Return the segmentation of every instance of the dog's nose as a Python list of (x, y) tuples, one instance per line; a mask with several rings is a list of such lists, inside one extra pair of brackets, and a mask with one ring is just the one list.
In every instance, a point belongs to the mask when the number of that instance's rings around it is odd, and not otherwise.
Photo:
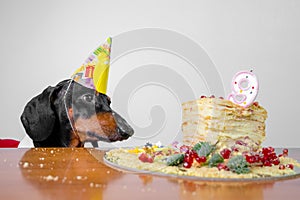
[(113, 111), (112, 114), (113, 115), (117, 125), (117, 130), (119, 134), (123, 137), (127, 137), (127, 138), (133, 135), (134, 133), (134, 131), (132, 127), (128, 124), (126, 120), (122, 118), (119, 114)]

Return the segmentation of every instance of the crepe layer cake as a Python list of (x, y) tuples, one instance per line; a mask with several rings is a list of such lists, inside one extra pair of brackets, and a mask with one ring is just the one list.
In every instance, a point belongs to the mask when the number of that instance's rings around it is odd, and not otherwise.
[(192, 146), (199, 142), (204, 141), (209, 142), (213, 144), (217, 144), (217, 147), (221, 148), (230, 147), (233, 149), (237, 148), (238, 150), (247, 151), (255, 151), (259, 149), (261, 144), (265, 138), (265, 121), (267, 117), (267, 111), (256, 102), (246, 108), (245, 108), (230, 101), (220, 98), (208, 98), (204, 97), (193, 101), (186, 102), (182, 104), (183, 111), (182, 120), (183, 142), (186, 145)]

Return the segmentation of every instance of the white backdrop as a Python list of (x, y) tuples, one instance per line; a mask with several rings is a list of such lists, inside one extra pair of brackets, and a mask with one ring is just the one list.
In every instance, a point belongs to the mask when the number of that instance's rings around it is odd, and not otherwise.
[[(20, 121), (20, 116), (25, 104), (34, 96), (38, 94), (49, 85), (54, 85), (60, 81), (69, 77), (94, 49), (109, 36), (116, 37), (130, 31), (146, 28), (153, 28), (172, 31), (189, 39), (204, 49), (214, 64), (224, 88), (224, 95), (230, 93), (230, 82), (233, 75), (240, 70), (253, 68), (260, 81), (260, 88), (258, 100), (268, 111), (266, 145), (293, 147), (300, 147), (300, 134), (298, 126), (300, 122), (300, 109), (299, 105), (300, 91), (298, 87), (300, 60), (300, 1), (294, 0), (285, 1), (281, 0), (255, 0), (243, 1), (237, 0), (221, 1), (162, 1), (158, 0), (144, 1), (98, 1), (76, 1), (6, 0), (0, 0), (0, 58), (1, 64), (0, 71), (1, 75), (0, 86), (1, 93), (0, 104), (0, 138), (11, 138), (22, 140), (25, 133)], [(145, 49), (122, 57), (112, 65), (111, 69), (108, 95), (112, 95), (117, 84), (125, 73), (146, 64), (152, 64), (171, 67), (178, 65), (188, 65), (177, 57), (160, 51), (153, 51)], [(145, 101), (151, 93), (161, 97), (168, 104), (165, 108), (167, 120), (169, 111), (179, 114), (178, 99), (162, 88), (152, 85), (136, 93), (134, 98), (130, 99), (129, 111), (130, 120), (138, 126), (143, 127), (150, 123), (149, 110), (157, 103), (156, 99)], [(203, 81), (194, 81), (188, 71), (178, 72), (178, 68), (174, 67), (175, 72), (183, 74), (197, 95), (205, 94), (210, 95)], [(180, 128), (180, 124), (174, 122), (180, 120), (177, 114), (173, 122), (166, 120), (167, 132), (160, 135), (163, 142), (173, 139), (172, 133), (177, 133)], [(140, 111), (134, 107), (137, 102), (144, 102), (145, 110)]]

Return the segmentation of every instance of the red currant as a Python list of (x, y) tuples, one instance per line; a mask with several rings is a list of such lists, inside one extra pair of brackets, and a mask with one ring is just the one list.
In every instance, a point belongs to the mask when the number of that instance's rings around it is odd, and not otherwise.
[(264, 161), (263, 165), (266, 166), (270, 166), (268, 167), (272, 166), (272, 164), (269, 160), (265, 160), (267, 161)]
[(207, 98), (205, 97), (207, 96), (203, 95), (199, 98)]
[(186, 162), (192, 163), (193, 161), (193, 157), (188, 154), (187, 156), (185, 153), (184, 160)]
[(224, 159), (228, 159), (230, 157), (231, 151), (232, 150), (230, 150), (226, 148), (227, 149), (223, 149), (220, 153), (221, 155)]
[(237, 147), (233, 147), (232, 150), (232, 151), (237, 152), (239, 152), (239, 149)]
[(284, 170), (285, 168), (286, 167), (282, 164), (280, 164), (279, 167), (280, 170)]
[(279, 165), (280, 163), (280, 162), (278, 158), (277, 158), (273, 160), (273, 164), (275, 165)]
[(272, 147), (268, 147), (269, 152), (274, 152), (275, 149)]
[(194, 159), (199, 163), (205, 163), (207, 159), (206, 158), (205, 156), (200, 156), (199, 158), (199, 156)]
[(294, 169), (294, 165), (292, 164), (287, 164), (286, 167), (293, 170)]
[(183, 165), (184, 168), (191, 168), (192, 164), (193, 163), (188, 162), (184, 162)]
[(262, 154), (267, 155), (269, 153), (269, 149), (267, 148), (262, 148)]
[(286, 149), (283, 149), (283, 156), (288, 156), (288, 149), (284, 148)]
[(199, 157), (196, 151), (192, 150), (189, 151), (191, 157), (195, 158), (198, 157)]
[(219, 163), (217, 166), (217, 167), (219, 171), (222, 170), (229, 171), (229, 168), (223, 163)]
[(211, 95), (210, 98), (215, 98), (215, 95)]
[(255, 156), (250, 155), (246, 155), (245, 157), (247, 162), (251, 164), (251, 163), (255, 163), (256, 161)]

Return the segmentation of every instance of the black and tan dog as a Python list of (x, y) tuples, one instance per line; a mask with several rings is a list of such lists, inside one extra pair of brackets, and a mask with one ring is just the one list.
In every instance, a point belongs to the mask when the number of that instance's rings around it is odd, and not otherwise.
[(72, 80), (66, 80), (59, 83), (54, 87), (49, 86), (42, 93), (35, 97), (27, 103), (21, 116), (21, 120), (26, 132), (33, 141), (35, 147), (82, 147), (85, 142), (89, 142), (102, 141), (111, 142), (124, 140), (132, 136), (134, 132), (131, 126), (119, 115), (110, 108), (110, 98), (104, 94), (96, 92), (95, 90), (85, 87)]

